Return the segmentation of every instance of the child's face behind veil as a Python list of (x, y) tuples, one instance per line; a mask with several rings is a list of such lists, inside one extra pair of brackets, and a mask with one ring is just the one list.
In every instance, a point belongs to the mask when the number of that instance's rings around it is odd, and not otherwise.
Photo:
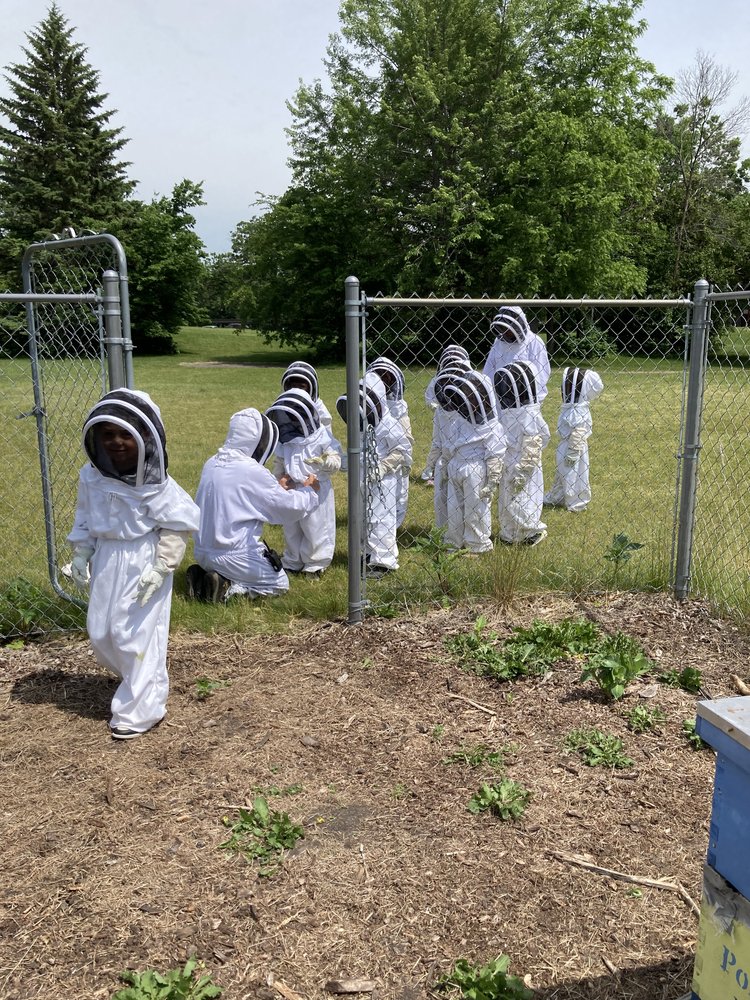
[(136, 440), (131, 433), (116, 424), (104, 421), (97, 429), (97, 435), (102, 448), (112, 463), (116, 471), (121, 475), (126, 475), (136, 471), (138, 460), (138, 446)]

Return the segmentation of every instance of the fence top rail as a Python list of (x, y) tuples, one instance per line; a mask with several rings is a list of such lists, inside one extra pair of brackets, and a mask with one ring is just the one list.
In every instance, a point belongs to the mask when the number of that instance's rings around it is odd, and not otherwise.
[(604, 299), (598, 298), (564, 299), (552, 298), (544, 299), (504, 298), (500, 299), (480, 298), (432, 298), (371, 297), (365, 296), (366, 306), (394, 306), (420, 308), (424, 307), (435, 308), (452, 306), (495, 308), (506, 305), (529, 307), (570, 307), (584, 308), (588, 307), (625, 308), (637, 307), (658, 308), (681, 308), (692, 307), (693, 303), (691, 297), (672, 299)]
[(96, 293), (27, 293), (0, 293), (0, 302), (43, 303), (77, 303), (86, 302), (97, 303), (101, 301), (101, 296)]
[(711, 292), (706, 295), (706, 301), (714, 302), (740, 300), (741, 299), (750, 299), (750, 290), (738, 290), (740, 291), (720, 292)]

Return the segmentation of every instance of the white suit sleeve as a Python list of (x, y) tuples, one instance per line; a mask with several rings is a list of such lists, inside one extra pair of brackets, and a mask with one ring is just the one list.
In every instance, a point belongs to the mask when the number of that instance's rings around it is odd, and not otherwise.
[(89, 526), (89, 510), (88, 489), (81, 474), (78, 481), (77, 500), (73, 527), (67, 538), (68, 543), (75, 549), (88, 548), (92, 554), (95, 548), (95, 540), (90, 533)]

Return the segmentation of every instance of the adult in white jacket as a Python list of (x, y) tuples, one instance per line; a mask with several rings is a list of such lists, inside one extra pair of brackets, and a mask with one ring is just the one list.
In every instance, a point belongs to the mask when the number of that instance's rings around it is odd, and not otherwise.
[(484, 374), (492, 381), (498, 370), (516, 362), (527, 361), (533, 365), (536, 373), (536, 394), (538, 403), (542, 403), (547, 394), (547, 385), (550, 375), (550, 365), (544, 341), (532, 331), (523, 309), (516, 306), (501, 306), (490, 323), (490, 329), (495, 337), (483, 369)]
[(155, 726), (165, 716), (169, 685), (166, 662), (174, 571), (184, 555), (188, 535), (198, 527), (199, 510), (190, 497), (167, 473), (166, 437), (159, 409), (146, 393), (119, 388), (106, 394), (89, 412), (83, 430), (83, 445), (89, 461), (80, 472), (74, 526), (67, 539), (74, 549), (71, 571), (73, 580), (82, 589), (89, 585), (87, 631), (97, 661), (121, 678), (112, 701), (111, 736), (123, 740), (136, 738)]
[(588, 439), (592, 432), (592, 423), (590, 403), (602, 393), (604, 386), (600, 375), (591, 369), (568, 367), (564, 370), (561, 390), (562, 402), (557, 427), (560, 440), (556, 452), (556, 476), (552, 487), (544, 498), (544, 503), (551, 506), (563, 506), (570, 512), (584, 511), (591, 499)]
[(550, 439), (549, 429), (542, 416), (537, 389), (537, 373), (531, 362), (517, 362), (495, 372), (494, 384), (498, 405), (498, 417), (505, 433), (507, 445), (504, 470), (499, 499), (499, 537), (504, 543), (536, 545), (547, 536), (546, 526), (541, 520), (543, 500), (542, 451)]
[[(270, 419), (254, 408), (247, 408), (232, 415), (224, 445), (204, 464), (196, 497), (200, 512), (200, 525), (195, 537), (195, 558), (199, 567), (190, 567), (188, 574), (197, 577), (197, 568), (208, 574), (216, 573), (230, 584), (224, 598), (240, 595), (251, 597), (276, 596), (289, 590), (289, 580), (283, 568), (279, 567), (262, 538), (263, 526), (268, 523), (288, 526), (318, 508), (317, 480), (313, 478), (298, 489), (284, 489), (264, 464), (273, 453), (278, 440), (278, 429)], [(193, 583), (194, 593), (206, 595), (206, 588)]]
[(506, 449), (504, 433), (495, 413), (493, 388), (485, 376), (476, 371), (439, 379), (437, 390), (440, 406), (447, 416), (439, 425), (439, 441), (447, 482), (447, 527), (444, 540), (455, 549), (465, 549), (475, 554), (491, 551), (492, 497), (502, 481), (503, 461)]
[(298, 488), (306, 483), (311, 475), (316, 475), (320, 482), (319, 505), (300, 519), (284, 525), (285, 548), (282, 557), (283, 566), (288, 571), (301, 573), (309, 577), (319, 577), (330, 564), (334, 555), (336, 524), (335, 505), (331, 476), (341, 468), (341, 447), (328, 428), (321, 424), (317, 408), (309, 393), (299, 389), (291, 389), (282, 393), (265, 413), (279, 428), (279, 441), (275, 449), (274, 474), (284, 487)]

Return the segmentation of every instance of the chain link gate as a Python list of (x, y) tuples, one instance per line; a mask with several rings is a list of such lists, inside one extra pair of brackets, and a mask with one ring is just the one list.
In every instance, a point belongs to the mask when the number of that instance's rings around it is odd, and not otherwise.
[[(698, 454), (684, 444), (693, 300), (426, 299), (370, 297), (360, 291), (356, 277), (346, 283), (347, 393), (355, 395), (359, 375), (375, 357), (385, 355), (402, 368), (415, 445), (407, 515), (399, 534), (399, 571), (369, 583), (363, 570), (362, 539), (366, 531), (367, 491), (349, 489), (350, 566), (349, 621), (359, 621), (366, 606), (387, 612), (390, 607), (408, 607), (410, 599), (442, 603), (474, 597), (506, 601), (519, 591), (545, 589), (588, 593), (606, 589), (666, 589), (683, 570), (678, 567), (681, 549), (688, 547), (693, 512), (686, 508), (678, 519), (678, 501)], [(493, 551), (470, 561), (457, 557), (435, 536), (432, 489), (419, 478), (430, 445), (433, 419), (423, 397), (441, 351), (450, 342), (467, 348), (473, 367), (481, 370), (494, 338), (488, 326), (499, 305), (521, 305), (535, 331), (545, 339), (552, 366), (549, 393), (541, 409), (552, 434), (543, 456), (545, 489), (553, 482), (562, 371), (568, 365), (595, 369), (604, 380), (605, 392), (592, 404), (593, 434), (589, 441), (593, 499), (584, 513), (544, 507), (548, 538), (537, 547), (495, 545)], [(357, 426), (347, 423), (350, 483), (366, 482), (366, 459)], [(498, 500), (494, 500), (493, 534), (496, 538)]]
[(85, 414), (108, 387), (132, 386), (132, 344), (130, 336), (126, 259), (120, 243), (110, 235), (102, 234), (54, 240), (29, 246), (22, 263), (23, 293), (0, 293), (0, 402), (3, 427), (0, 448), (4, 473), (0, 480), (0, 543), (4, 561), (0, 573), (0, 642), (83, 626), (85, 604), (60, 569), (71, 557), (64, 541), (73, 523), (79, 469), (83, 462), (81, 431)]

